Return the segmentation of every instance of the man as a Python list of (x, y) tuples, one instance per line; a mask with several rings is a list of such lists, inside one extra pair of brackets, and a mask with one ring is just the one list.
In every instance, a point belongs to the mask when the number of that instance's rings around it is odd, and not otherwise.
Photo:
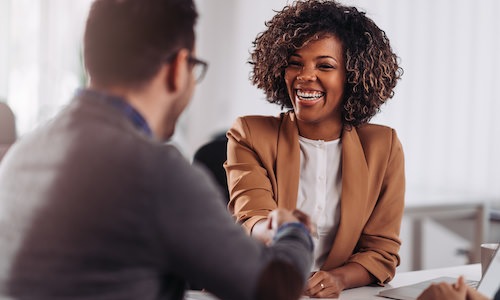
[(191, 166), (174, 147), (163, 144), (174, 132), (176, 121), (190, 100), (197, 76), (202, 76), (206, 64), (195, 57), (193, 30), (197, 14), (192, 0), (96, 0), (91, 7), (84, 36), (84, 59), (91, 86), (78, 92), (73, 100), (54, 120), (25, 137), (12, 147), (0, 168), (0, 277), (3, 293), (17, 299), (182, 299), (187, 282), (203, 287), (223, 299), (291, 299), (299, 297), (310, 268), (312, 244), (309, 233), (307, 217), (297, 212), (277, 210), (270, 213), (268, 226), (276, 231), (273, 243), (268, 247), (253, 240), (240, 229), (225, 210), (221, 194), (205, 172)]

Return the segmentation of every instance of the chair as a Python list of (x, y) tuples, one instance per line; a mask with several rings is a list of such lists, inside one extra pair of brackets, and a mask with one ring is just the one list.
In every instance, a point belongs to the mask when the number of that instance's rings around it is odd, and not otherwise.
[(15, 118), (13, 113), (9, 106), (6, 103), (0, 102), (0, 162), (9, 148), (16, 140), (16, 131)]
[(227, 158), (227, 139), (224, 132), (215, 136), (213, 140), (202, 146), (194, 153), (193, 163), (195, 163), (203, 166), (210, 171), (224, 195), (226, 200), (225, 204), (227, 204), (229, 200), (229, 196), (227, 184), (227, 179), (225, 170), (223, 165)]

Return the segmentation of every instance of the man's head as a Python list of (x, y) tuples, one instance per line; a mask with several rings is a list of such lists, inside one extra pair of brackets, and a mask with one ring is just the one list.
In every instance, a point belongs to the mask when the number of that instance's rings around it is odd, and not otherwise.
[(192, 0), (96, 0), (91, 7), (87, 21), (84, 39), (84, 61), (92, 83), (101, 86), (124, 85), (132, 87), (138, 87), (152, 79), (165, 61), (175, 56), (176, 52), (182, 49), (194, 50), (195, 37), (194, 26), (198, 15)]

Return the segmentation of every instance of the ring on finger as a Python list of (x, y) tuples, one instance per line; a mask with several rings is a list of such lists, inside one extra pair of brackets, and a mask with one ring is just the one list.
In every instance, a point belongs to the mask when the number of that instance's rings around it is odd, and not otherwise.
[(322, 283), (320, 283), (321, 290), (322, 289), (326, 288), (324, 287), (326, 286)]

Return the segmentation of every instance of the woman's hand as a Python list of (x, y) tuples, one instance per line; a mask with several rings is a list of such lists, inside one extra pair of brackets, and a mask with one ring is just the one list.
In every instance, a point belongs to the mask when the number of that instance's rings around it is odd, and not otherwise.
[(316, 298), (338, 298), (341, 291), (345, 289), (345, 285), (342, 280), (341, 276), (333, 274), (327, 271), (318, 271), (311, 276), (308, 281), (306, 285), (305, 295)]
[(313, 274), (309, 279), (306, 285), (305, 294), (310, 297), (327, 298), (335, 298), (339, 297), (341, 291), (345, 289), (363, 286), (370, 284), (376, 281), (376, 280), (364, 267), (357, 263), (348, 263), (336, 269), (325, 271), (319, 271)]

